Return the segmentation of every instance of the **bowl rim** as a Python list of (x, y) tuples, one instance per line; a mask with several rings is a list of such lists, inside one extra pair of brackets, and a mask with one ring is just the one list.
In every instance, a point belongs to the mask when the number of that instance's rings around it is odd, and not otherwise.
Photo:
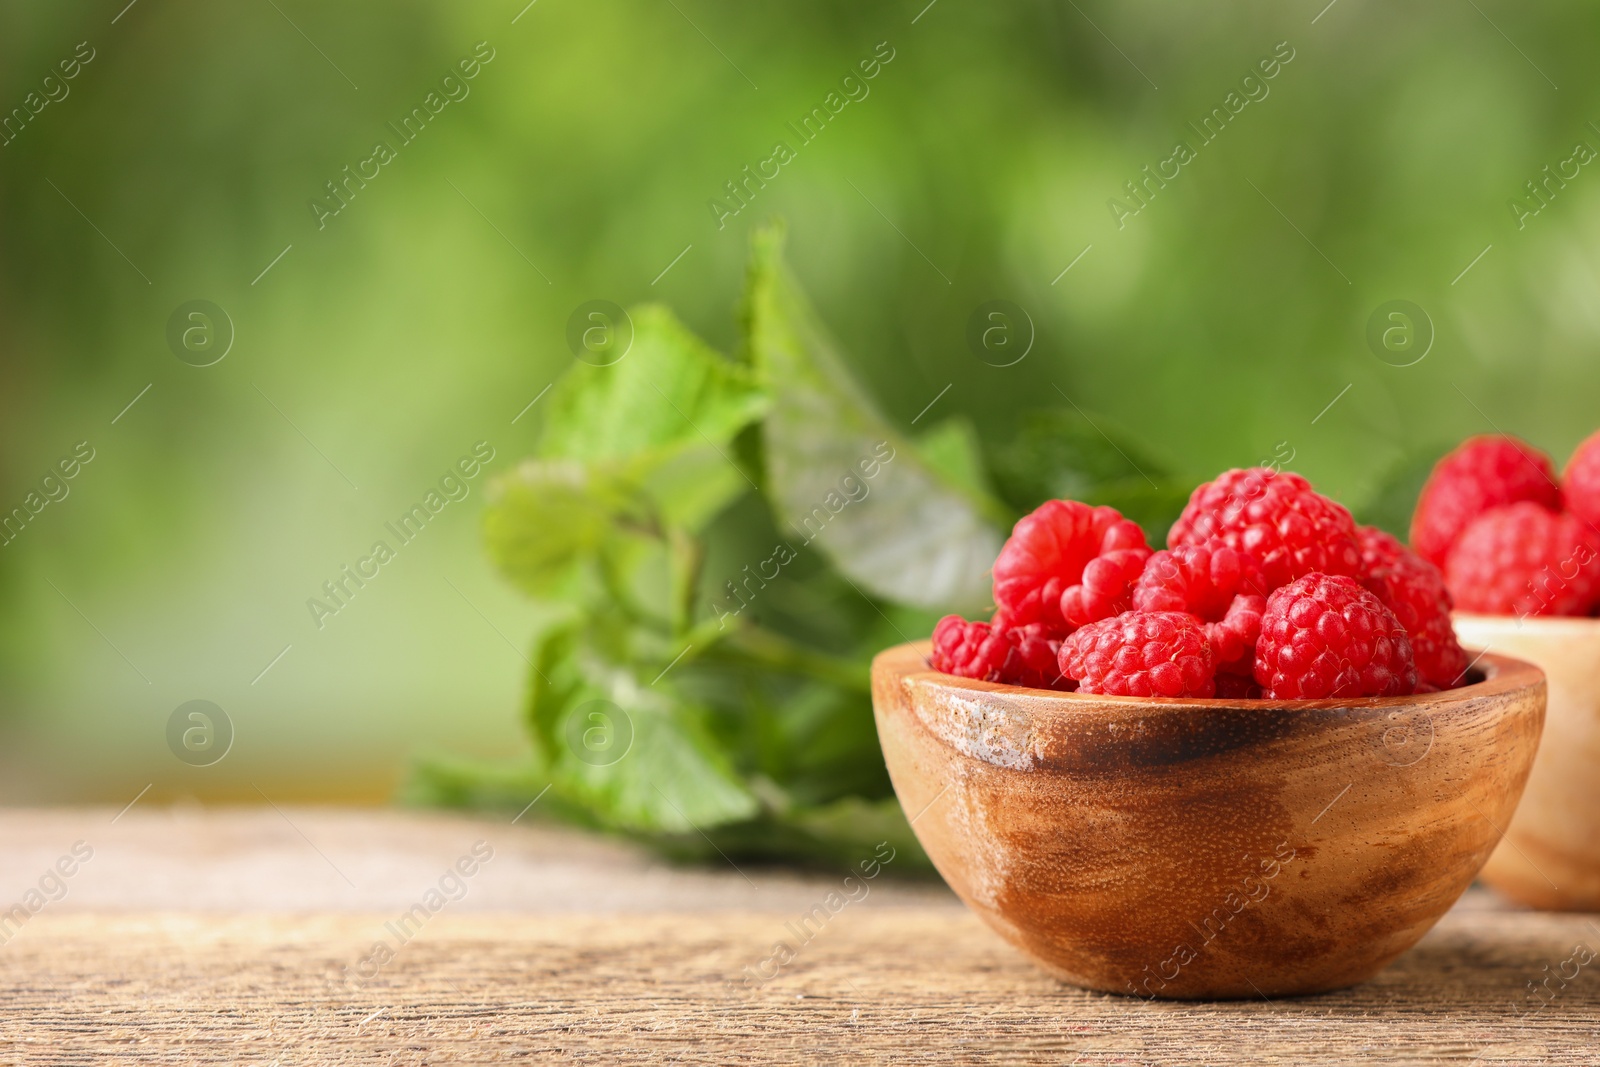
[(945, 689), (1010, 698), (1019, 697), (1065, 711), (1076, 705), (1084, 712), (1098, 708), (1183, 710), (1232, 709), (1271, 711), (1312, 711), (1403, 708), (1467, 702), (1546, 684), (1546, 672), (1531, 662), (1486, 650), (1467, 650), (1473, 657), (1469, 666), (1484, 667), (1484, 680), (1449, 690), (1390, 697), (1356, 697), (1286, 700), (1232, 698), (1138, 697), (1066, 692), (971, 679), (937, 671), (928, 663), (932, 639), (897, 644), (878, 653), (872, 664), (872, 676), (889, 675), (901, 683), (912, 681)]

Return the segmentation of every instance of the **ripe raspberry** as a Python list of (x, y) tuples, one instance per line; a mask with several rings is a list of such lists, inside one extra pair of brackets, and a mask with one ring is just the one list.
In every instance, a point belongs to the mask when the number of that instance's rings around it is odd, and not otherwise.
[(1011, 648), (1002, 631), (996, 631), (988, 623), (968, 621), (953, 613), (941, 619), (934, 629), (931, 665), (934, 669), (946, 673), (982, 680), (997, 681)]
[(1592, 527), (1600, 528), (1600, 432), (1596, 432), (1580, 444), (1568, 461), (1562, 480), (1562, 495), (1567, 509)]
[(1456, 638), (1450, 619), (1452, 601), (1440, 570), (1412, 552), (1387, 532), (1365, 525), (1357, 530), (1363, 553), (1363, 585), (1392, 610), (1410, 638), (1419, 678), (1439, 690), (1457, 685), (1469, 660)]
[(1205, 623), (1218, 673), (1230, 670), (1247, 675), (1251, 673), (1261, 611), (1267, 590), (1259, 562), (1217, 540), (1201, 545), (1186, 545), (1152, 554), (1133, 592), (1133, 608), (1142, 611), (1185, 611)]
[(1381, 565), (1389, 564), (1406, 555), (1415, 555), (1398, 538), (1375, 526), (1362, 525), (1357, 527), (1357, 537), (1362, 556), (1362, 570), (1364, 574)]
[(1141, 611), (1185, 611), (1207, 621), (1218, 621), (1224, 616), (1238, 594), (1249, 593), (1264, 596), (1268, 593), (1259, 562), (1217, 540), (1203, 544), (1192, 544), (1155, 552), (1149, 559), (1134, 588), (1133, 607)]
[(1083, 626), (1063, 641), (1060, 650), (1060, 668), (1065, 677), (1078, 681), (1078, 692), (1144, 697), (1210, 697), (1216, 692), (1211, 650), (1201, 623), (1185, 612), (1129, 612)]
[(940, 620), (934, 631), (931, 665), (935, 670), (968, 678), (1039, 688), (1062, 687), (1057, 664), (1059, 641), (1050, 639), (1041, 626), (1000, 629), (980, 621), (967, 621), (956, 615), (949, 615)]
[(1351, 577), (1312, 573), (1274, 591), (1268, 599), (1256, 655), (1254, 678), (1270, 699), (1318, 699), (1328, 697), (1390, 696), (1412, 693), (1418, 681), (1409, 637), (1392, 612)]
[(1446, 581), (1458, 609), (1489, 614), (1586, 615), (1600, 602), (1600, 562), (1596, 562), (1599, 539), (1575, 515), (1553, 512), (1535, 503), (1526, 501), (1485, 511), (1466, 526), (1449, 555), (1445, 571)]
[(1000, 681), (1008, 684), (1037, 688), (1070, 688), (1058, 669), (1058, 653), (1061, 639), (1041, 624), (1031, 624), (1026, 626), (1010, 628), (1003, 632), (1013, 647), (1014, 654), (1001, 669)]
[[(1150, 553), (1140, 528), (1111, 507), (1092, 507), (1075, 501), (1051, 500), (1020, 520), (993, 565), (995, 605), (1013, 625), (1043, 624), (1053, 630), (1065, 632), (1080, 624), (1063, 616), (1063, 603), (1077, 618), (1087, 622), (1127, 608), (1129, 577)], [(1091, 564), (1102, 558), (1106, 564), (1089, 570)]]
[(1077, 627), (1122, 613), (1130, 608), (1133, 587), (1143, 571), (1150, 554), (1148, 547), (1107, 551), (1084, 566), (1081, 583), (1067, 588), (1061, 595), (1059, 607), (1061, 615), (1071, 627)]
[(1410, 538), (1414, 551), (1443, 570), (1451, 548), (1473, 519), (1489, 509), (1527, 500), (1557, 511), (1562, 505), (1550, 460), (1544, 453), (1515, 438), (1500, 436), (1471, 437), (1437, 463), (1422, 490), (1412, 520)]
[(1211, 644), (1219, 678), (1224, 674), (1251, 676), (1267, 598), (1259, 595), (1243, 593), (1235, 597), (1222, 621), (1204, 623), (1205, 632)]
[(1259, 562), (1268, 588), (1274, 589), (1312, 571), (1354, 576), (1360, 572), (1360, 554), (1355, 538), (1355, 524), (1347, 509), (1314, 491), (1307, 480), (1298, 474), (1259, 467), (1226, 471), (1212, 482), (1200, 485), (1167, 536), (1169, 547), (1203, 544), (1215, 538)]

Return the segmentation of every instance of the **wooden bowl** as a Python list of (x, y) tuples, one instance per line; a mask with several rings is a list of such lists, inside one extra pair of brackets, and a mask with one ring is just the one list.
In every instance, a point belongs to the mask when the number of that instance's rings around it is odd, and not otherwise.
[(1578, 618), (1485, 616), (1458, 613), (1453, 617), (1459, 637), (1475, 646), (1515, 655), (1541, 666), (1549, 680), (1549, 704), (1545, 735), (1521, 804), (1506, 829), (1506, 837), (1484, 868), (1483, 878), (1500, 893), (1520, 903), (1546, 909), (1600, 911), (1600, 619)]
[(932, 671), (927, 641), (890, 648), (874, 659), (872, 681), (877, 728), (894, 787), (920, 841), (949, 885), (987, 924), (1049, 971), (1073, 985), (1116, 993), (1180, 999), (1288, 996), (1342, 988), (1369, 978), (1417, 941), (1466, 889), (1501, 837), (1533, 764), (1544, 716), (1545, 681), (1536, 666), (1490, 653), (1477, 662), (1485, 680), (1445, 693), (1396, 698), (1283, 702), (1122, 698), (1034, 690), (975, 681)]

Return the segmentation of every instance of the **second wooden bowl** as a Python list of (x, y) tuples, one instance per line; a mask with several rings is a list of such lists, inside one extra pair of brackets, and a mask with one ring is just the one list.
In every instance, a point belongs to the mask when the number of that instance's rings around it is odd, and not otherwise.
[(1586, 618), (1484, 616), (1458, 613), (1453, 617), (1458, 635), (1473, 645), (1513, 654), (1538, 664), (1547, 674), (1550, 693), (1544, 738), (1521, 804), (1506, 830), (1506, 838), (1484, 868), (1483, 879), (1505, 896), (1530, 906), (1558, 910), (1600, 911), (1600, 619)]
[(927, 665), (928, 642), (886, 650), (872, 664), (877, 727), (894, 787), (921, 843), (949, 885), (988, 925), (1045, 968), (1076, 986), (1145, 997), (1226, 998), (1304, 994), (1344, 987), (1369, 978), (1420, 938), (1471, 883), (1508, 823), (1534, 760), (1544, 715), (1545, 681), (1537, 667), (1489, 654), (1478, 661), (1486, 679), (1449, 692), (1400, 698), (1294, 702), (1136, 699), (1038, 691), (975, 681), (935, 672)]

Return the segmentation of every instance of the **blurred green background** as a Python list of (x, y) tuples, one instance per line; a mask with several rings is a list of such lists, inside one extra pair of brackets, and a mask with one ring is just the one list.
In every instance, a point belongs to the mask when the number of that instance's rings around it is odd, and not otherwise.
[[(0, 4), (0, 109), (22, 108), (0, 145), (0, 511), (16, 507), (83, 440), (95, 457), (0, 553), (0, 800), (19, 802), (162, 797), (383, 800), (418, 752), (508, 759), (527, 750), (517, 721), (535, 609), (495, 577), (480, 548), (484, 475), (320, 630), (305, 605), (480, 440), (493, 446), (492, 473), (526, 453), (539, 430), (537, 395), (571, 364), (565, 324), (581, 302), (663, 300), (711, 344), (730, 350), (749, 230), (774, 214), (789, 220), (789, 256), (872, 396), (903, 429), (935, 399), (937, 417), (966, 414), (987, 442), (1008, 439), (1025, 409), (1070, 400), (1190, 481), (1277, 456), (1359, 511), (1396, 468), (1491, 425), (1564, 455), (1600, 421), (1600, 170), (1575, 163), (1534, 202), (1524, 185), (1600, 141), (1599, 9), (1580, 4), (1246, 3), (1189, 8), (1142, 2), (736, 4), (717, 0), (479, 3), (127, 0), (50, 5)], [(184, 767), (167, 751), (167, 717), (191, 699), (215, 701), (235, 723), (235, 749), (215, 768)], [(978, 358), (965, 337), (975, 308), (996, 298), (1024, 308), (1037, 335), (1025, 360), (1004, 368)], [(225, 308), (237, 335), (224, 360), (195, 368), (168, 348), (168, 317), (194, 298)], [(1394, 299), (1424, 308), (1435, 334), (1426, 355), (1375, 353), (1366, 339), (1373, 310)], [(309, 203), (382, 138), (399, 152), (321, 228)], [(782, 140), (796, 156), (722, 228), (708, 202)], [(894, 56), (809, 144), (790, 130), (874, 50)], [(493, 57), (408, 145), (390, 130), (473, 51)], [(1182, 139), (1197, 155), (1119, 227), (1111, 201)], [(1206, 145), (1189, 125), (1255, 92)], [(1240, 82), (1275, 51), (1294, 56), (1264, 85)], [(44, 82), (76, 53), (92, 57), (69, 81)]]

